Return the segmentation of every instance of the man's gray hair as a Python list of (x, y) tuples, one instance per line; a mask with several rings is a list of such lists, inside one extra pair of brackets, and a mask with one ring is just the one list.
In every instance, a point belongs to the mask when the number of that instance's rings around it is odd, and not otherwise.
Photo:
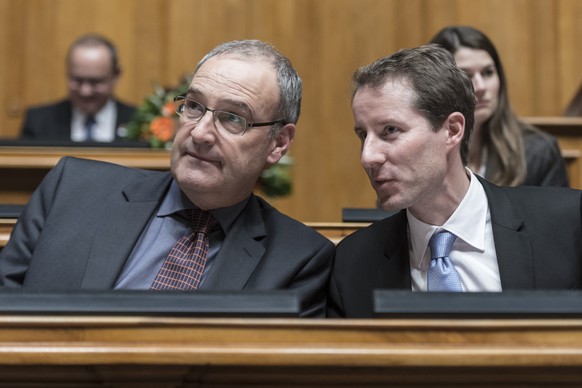
[(272, 128), (275, 134), (285, 123), (296, 123), (299, 118), (301, 106), (302, 92), (302, 81), (288, 58), (287, 58), (271, 45), (259, 40), (241, 40), (227, 42), (220, 44), (204, 56), (197, 66), (195, 72), (208, 60), (213, 57), (225, 55), (234, 55), (253, 59), (262, 58), (271, 63), (276, 72), (280, 93), (279, 106), (278, 104), (275, 120), (282, 119), (283, 123)]

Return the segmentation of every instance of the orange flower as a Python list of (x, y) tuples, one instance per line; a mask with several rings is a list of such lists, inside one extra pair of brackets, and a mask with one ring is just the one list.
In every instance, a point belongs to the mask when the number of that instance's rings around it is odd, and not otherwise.
[(162, 106), (161, 111), (162, 115), (166, 117), (168, 117), (172, 116), (175, 112), (174, 103), (173, 101), (169, 101)]
[(167, 117), (155, 117), (150, 124), (150, 130), (153, 136), (157, 137), (160, 141), (164, 142), (168, 141), (172, 139), (174, 135), (174, 119)]

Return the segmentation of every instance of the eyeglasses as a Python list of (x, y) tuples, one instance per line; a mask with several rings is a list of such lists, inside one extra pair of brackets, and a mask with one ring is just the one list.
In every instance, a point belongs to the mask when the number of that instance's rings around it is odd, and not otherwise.
[(86, 83), (87, 84), (93, 88), (99, 87), (109, 82), (111, 78), (109, 76), (100, 78), (88, 78), (78, 77), (73, 75), (69, 75), (68, 77), (69, 81), (73, 86), (77, 88)]
[(175, 109), (178, 115), (186, 119), (196, 122), (200, 120), (205, 114), (207, 110), (213, 113), (214, 120), (223, 128), (230, 133), (243, 135), (248, 128), (274, 125), (283, 122), (282, 119), (270, 122), (256, 123), (247, 123), (245, 118), (229, 112), (211, 109), (199, 103), (184, 96), (178, 96), (174, 98), (174, 103)]

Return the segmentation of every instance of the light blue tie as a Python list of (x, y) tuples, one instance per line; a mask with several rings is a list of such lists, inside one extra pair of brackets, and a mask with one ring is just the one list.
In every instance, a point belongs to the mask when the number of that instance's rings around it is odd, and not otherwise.
[(433, 234), (429, 242), (431, 253), (431, 260), (427, 278), (427, 291), (445, 291), (462, 292), (462, 287), (458, 274), (452, 262), (449, 257), (449, 253), (456, 238), (455, 235), (447, 231), (437, 233)]

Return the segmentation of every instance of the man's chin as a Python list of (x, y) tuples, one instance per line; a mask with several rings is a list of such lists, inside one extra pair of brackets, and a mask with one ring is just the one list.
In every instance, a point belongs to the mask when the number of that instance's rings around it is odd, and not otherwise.
[(98, 113), (101, 109), (103, 107), (96, 103), (86, 103), (81, 102), (81, 103), (73, 101), (73, 106), (81, 112), (86, 115), (94, 115)]
[(395, 211), (403, 209), (406, 206), (401, 202), (403, 201), (398, 201), (395, 197), (391, 196), (392, 197), (386, 196), (378, 196), (377, 199), (377, 207), (383, 210), (388, 211)]

